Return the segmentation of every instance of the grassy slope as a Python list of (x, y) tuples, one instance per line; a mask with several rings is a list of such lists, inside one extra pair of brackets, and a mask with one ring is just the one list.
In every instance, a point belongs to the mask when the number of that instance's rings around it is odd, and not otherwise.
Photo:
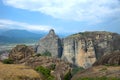
[(4, 64), (0, 63), (0, 80), (40, 80), (40, 76), (37, 72), (30, 68), (22, 65), (10, 64)]

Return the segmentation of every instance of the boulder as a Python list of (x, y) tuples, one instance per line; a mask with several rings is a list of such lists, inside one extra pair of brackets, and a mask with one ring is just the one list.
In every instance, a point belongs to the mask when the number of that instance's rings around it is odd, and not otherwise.
[(115, 66), (120, 65), (120, 51), (117, 51), (110, 54), (107, 54), (103, 56), (92, 65), (96, 66), (101, 65), (106, 65)]
[(19, 63), (20, 61), (21, 60), (31, 56), (35, 54), (34, 51), (35, 50), (31, 47), (24, 45), (18, 45), (10, 51), (9, 55), (9, 59), (12, 59), (15, 63)]

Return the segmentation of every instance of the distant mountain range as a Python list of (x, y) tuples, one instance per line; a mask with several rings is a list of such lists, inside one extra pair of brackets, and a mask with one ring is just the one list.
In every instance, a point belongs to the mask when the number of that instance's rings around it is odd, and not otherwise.
[(0, 33), (0, 44), (11, 43), (30, 43), (38, 41), (38, 40), (46, 34), (46, 32), (42, 31), (38, 34), (37, 33), (33, 33), (26, 30), (9, 30), (5, 31), (1, 30)]
[[(48, 33), (49, 32), (42, 31), (38, 32), (34, 33), (36, 32), (32, 32), (25, 30), (19, 30), (15, 29), (11, 30), (4, 30), (0, 29), (0, 44), (4, 44), (2, 45), (6, 44), (13, 43), (28, 43), (39, 42), (37, 41)], [(70, 34), (65, 33), (59, 33), (56, 35), (60, 35), (58, 36), (62, 38), (69, 35)]]

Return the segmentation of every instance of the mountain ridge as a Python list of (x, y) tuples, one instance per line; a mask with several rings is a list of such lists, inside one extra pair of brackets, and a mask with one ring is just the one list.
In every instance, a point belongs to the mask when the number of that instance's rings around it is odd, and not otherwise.
[(40, 33), (42, 34), (38, 34), (30, 32), (26, 30), (19, 30), (13, 29), (15, 30), (11, 30), (3, 31), (0, 35), (1, 39), (0, 37), (0, 43), (4, 44), (7, 43), (20, 43), (33, 42), (37, 41), (46, 34), (41, 32)]

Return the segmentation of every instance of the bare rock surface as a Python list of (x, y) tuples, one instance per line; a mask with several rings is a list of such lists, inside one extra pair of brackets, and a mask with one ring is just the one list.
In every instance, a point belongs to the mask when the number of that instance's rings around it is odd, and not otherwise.
[(51, 53), (53, 58), (54, 57), (58, 57), (75, 65), (78, 66), (85, 68), (87, 68), (91, 67), (94, 62), (103, 56), (103, 55), (108, 54), (117, 50), (120, 50), (120, 35), (116, 33), (107, 32), (103, 31), (86, 32), (85, 32), (74, 34), (67, 37), (63, 39), (60, 39), (55, 33), (53, 29), (51, 29), (48, 35), (43, 38), (39, 41), (39, 44), (38, 44), (36, 49), (37, 53), (41, 53), (41, 54), (45, 52), (46, 51), (52, 52)]
[(31, 56), (35, 54), (34, 51), (35, 50), (31, 47), (24, 45), (18, 45), (10, 51), (9, 55), (9, 59), (12, 59), (15, 63), (19, 63), (19, 61), (26, 58)]
[(43, 54), (45, 51), (49, 51), (52, 55), (52, 57), (61, 57), (62, 53), (61, 40), (55, 33), (53, 29), (52, 28), (49, 32), (49, 34), (41, 39), (38, 44), (37, 47), (36, 52), (39, 53)]
[(93, 64), (94, 66), (103, 65), (111, 65), (115, 66), (120, 65), (120, 51), (117, 51), (110, 54), (107, 54), (103, 56)]

